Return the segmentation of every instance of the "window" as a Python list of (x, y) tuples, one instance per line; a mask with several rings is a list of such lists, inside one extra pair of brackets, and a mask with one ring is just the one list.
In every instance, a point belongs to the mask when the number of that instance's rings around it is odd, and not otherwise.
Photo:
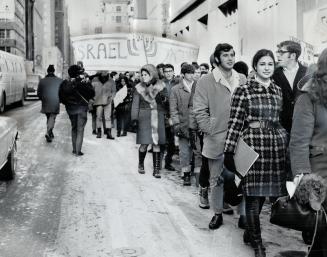
[(0, 38), (5, 38), (5, 30), (4, 29), (0, 29)]
[(122, 8), (121, 10), (121, 6), (116, 6), (116, 12), (121, 12)]
[(116, 23), (121, 23), (122, 19), (122, 17), (120, 16), (116, 16)]

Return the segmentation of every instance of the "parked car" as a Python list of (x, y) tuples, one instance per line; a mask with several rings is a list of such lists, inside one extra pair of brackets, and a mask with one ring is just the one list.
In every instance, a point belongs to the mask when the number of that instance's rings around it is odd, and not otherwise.
[(17, 147), (16, 142), (18, 134), (17, 125), (17, 121), (9, 117), (0, 116), (0, 180), (9, 180), (14, 179), (16, 170), (17, 162), (16, 151), (17, 153)]

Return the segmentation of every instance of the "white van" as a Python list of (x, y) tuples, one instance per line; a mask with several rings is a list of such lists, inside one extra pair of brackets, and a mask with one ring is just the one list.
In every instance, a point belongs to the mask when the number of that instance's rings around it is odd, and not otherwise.
[(24, 101), (27, 93), (26, 88), (26, 75), (23, 57), (15, 55), (2, 51), (0, 51), (0, 113), (3, 112), (6, 106), (15, 102), (19, 102), (20, 105), (24, 105)]

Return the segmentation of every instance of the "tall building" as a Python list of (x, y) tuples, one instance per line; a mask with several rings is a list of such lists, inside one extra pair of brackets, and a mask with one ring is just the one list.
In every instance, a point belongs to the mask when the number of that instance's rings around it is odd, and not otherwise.
[(6, 51), (20, 56), (25, 57), (26, 50), (25, 33), (25, 0), (1, 0), (0, 3), (0, 50)]

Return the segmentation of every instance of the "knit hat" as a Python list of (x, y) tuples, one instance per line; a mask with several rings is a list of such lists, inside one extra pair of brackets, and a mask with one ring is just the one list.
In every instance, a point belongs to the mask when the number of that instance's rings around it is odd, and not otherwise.
[(55, 71), (54, 65), (50, 64), (47, 69), (47, 73), (54, 73)]

